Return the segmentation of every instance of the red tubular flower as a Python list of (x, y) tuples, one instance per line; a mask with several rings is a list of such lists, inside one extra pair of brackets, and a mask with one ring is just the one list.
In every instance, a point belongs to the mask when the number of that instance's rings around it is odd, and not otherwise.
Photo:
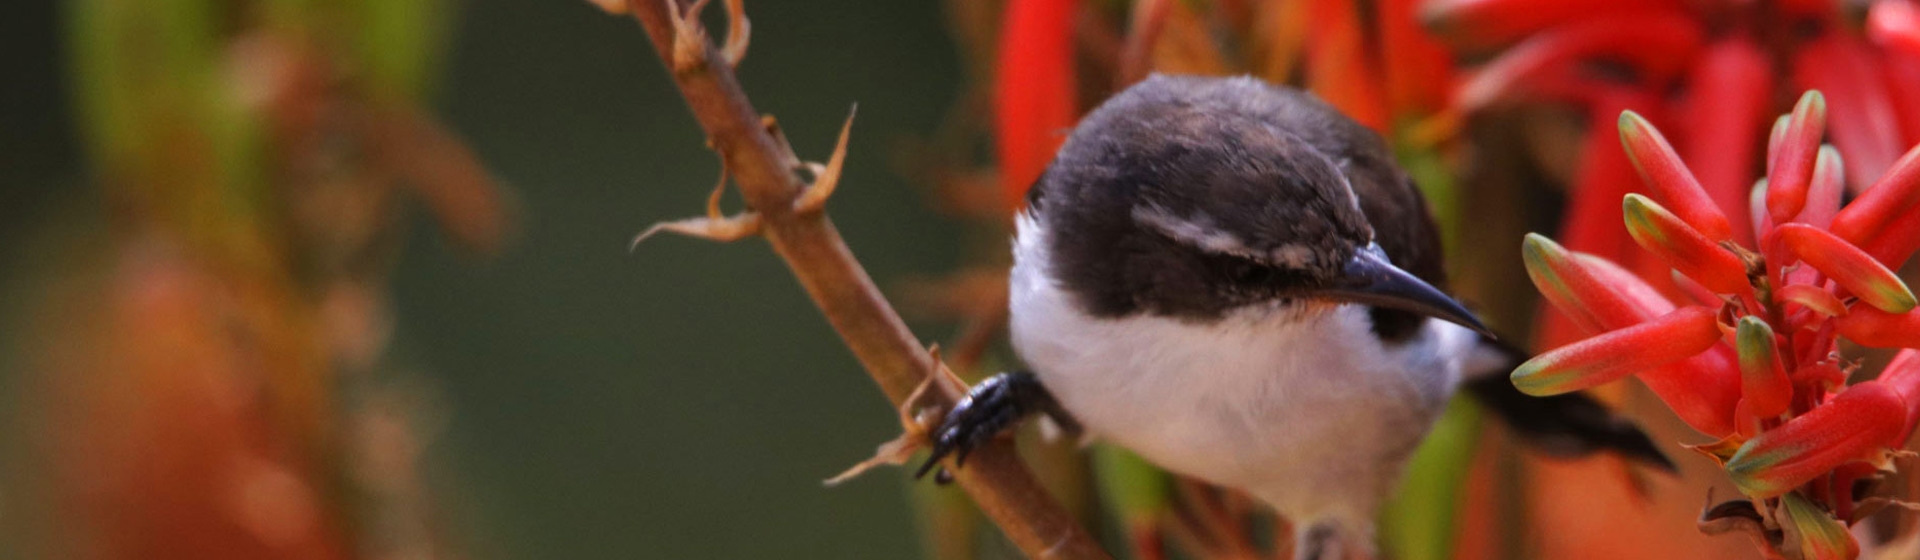
[(1388, 104), (1392, 114), (1397, 116), (1429, 114), (1444, 108), (1448, 90), (1452, 83), (1454, 66), (1449, 52), (1420, 23), (1414, 13), (1418, 8), (1419, 0), (1385, 0), (1378, 3), (1379, 46), (1383, 62)]
[(1662, 134), (1637, 113), (1626, 111), (1618, 119), (1619, 134), (1624, 150), (1655, 198), (1673, 206), (1674, 213), (1708, 239), (1715, 242), (1731, 239), (1731, 227), (1725, 215), (1700, 185)]
[(1751, 498), (1760, 499), (1777, 497), (1846, 463), (1873, 459), (1899, 435), (1906, 421), (1907, 405), (1899, 391), (1872, 381), (1851, 386), (1826, 403), (1746, 442), (1726, 463), (1726, 469), (1736, 487)]
[(1829, 33), (1804, 43), (1796, 52), (1794, 76), (1796, 84), (1803, 88), (1821, 91), (1830, 103), (1828, 134), (1831, 142), (1848, 156), (1847, 174), (1851, 176), (1856, 192), (1884, 173), (1899, 154), (1903, 144), (1899, 120), (1881, 75), (1882, 69), (1875, 49), (1860, 39), (1847, 33)]
[[(1752, 169), (1758, 155), (1755, 142), (1726, 141), (1730, 138), (1752, 138), (1766, 130), (1771, 85), (1774, 81), (1773, 68), (1764, 51), (1751, 40), (1741, 35), (1718, 40), (1705, 49), (1687, 81), (1691, 89), (1686, 110), (1681, 113), (1686, 130), (1712, 132), (1691, 134), (1681, 138), (1680, 150), (1702, 186), (1724, 214), (1731, 217), (1746, 216)], [(1750, 222), (1732, 219), (1732, 240), (1751, 245), (1755, 239)]]
[(1775, 234), (1785, 248), (1806, 263), (1835, 281), (1874, 308), (1894, 313), (1903, 313), (1916, 307), (1915, 298), (1904, 283), (1891, 271), (1866, 252), (1827, 231), (1803, 224), (1787, 224), (1775, 228)]
[(1078, 12), (1079, 0), (1013, 0), (1006, 6), (999, 48), (999, 70), (993, 85), (995, 107), (997, 148), (1003, 187), (1010, 207), (1018, 207), (1024, 199), (1025, 191), (1040, 174), (1064, 138), (1061, 132), (1072, 126), (1076, 119), (1075, 75), (1073, 65), (1073, 30)]
[(1643, 248), (1659, 257), (1672, 267), (1714, 292), (1733, 294), (1749, 292), (1751, 287), (1747, 277), (1745, 263), (1738, 256), (1719, 246), (1657, 203), (1637, 194), (1630, 194), (1623, 198), (1623, 211), (1628, 232)]
[[(1534, 283), (1547, 300), (1589, 333), (1598, 333), (1635, 325), (1672, 310), (1672, 303), (1624, 270), (1609, 271), (1569, 251), (1544, 236), (1529, 233), (1523, 245), (1523, 260)], [(1619, 279), (1623, 276), (1634, 280), (1623, 284)], [(1645, 286), (1645, 290), (1632, 290), (1635, 284)]]
[(1766, 322), (1756, 317), (1749, 316), (1741, 319), (1736, 331), (1736, 348), (1742, 374), (1743, 404), (1747, 412), (1762, 418), (1775, 417), (1787, 411), (1793, 394), (1792, 384), (1782, 364), (1778, 343), (1773, 331)]
[(1312, 20), (1316, 22), (1308, 31), (1314, 48), (1308, 50), (1306, 87), (1354, 120), (1384, 135), (1388, 133), (1389, 117), (1385, 94), (1373, 58), (1369, 56), (1358, 6), (1352, 2), (1313, 2), (1309, 8)]
[(1715, 310), (1704, 307), (1687, 307), (1641, 324), (1608, 332), (1537, 356), (1518, 367), (1512, 374), (1512, 382), (1523, 392), (1537, 396), (1555, 395), (1583, 389), (1682, 360), (1705, 351), (1721, 340), (1721, 333), (1717, 325)]
[(1780, 135), (1778, 145), (1769, 149), (1775, 151), (1768, 177), (1767, 205), (1770, 216), (1776, 224), (1784, 224), (1799, 214), (1805, 202), (1826, 120), (1826, 107), (1824, 97), (1817, 91), (1807, 91), (1796, 105), (1784, 134)]
[(1895, 221), (1884, 230), (1859, 246), (1881, 263), (1891, 268), (1897, 268), (1904, 264), (1920, 247), (1920, 219), (1909, 218)]
[(1808, 193), (1807, 203), (1794, 221), (1820, 228), (1828, 228), (1840, 206), (1845, 185), (1844, 161), (1835, 146), (1827, 145), (1820, 148)]
[(1831, 229), (1833, 233), (1852, 243), (1861, 244), (1878, 234), (1896, 217), (1908, 214), (1920, 200), (1920, 146), (1916, 146), (1899, 159), (1879, 180), (1835, 215)]
[(1920, 348), (1920, 311), (1910, 311), (1903, 313), (1891, 313), (1872, 307), (1856, 307), (1846, 315), (1836, 319), (1834, 323), (1836, 333), (1860, 345), (1881, 348)]

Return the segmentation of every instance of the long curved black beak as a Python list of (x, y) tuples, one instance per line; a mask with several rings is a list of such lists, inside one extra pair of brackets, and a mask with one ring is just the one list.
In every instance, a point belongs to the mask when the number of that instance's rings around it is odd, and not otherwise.
[(1316, 290), (1311, 295), (1408, 311), (1458, 324), (1472, 329), (1490, 337), (1495, 337), (1474, 315), (1455, 300), (1421, 279), (1394, 266), (1377, 244), (1368, 244), (1345, 263), (1340, 279), (1332, 286)]

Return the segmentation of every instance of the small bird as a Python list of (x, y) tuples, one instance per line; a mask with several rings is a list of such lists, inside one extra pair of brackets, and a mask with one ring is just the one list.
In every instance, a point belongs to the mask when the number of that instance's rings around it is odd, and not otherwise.
[(1673, 466), (1636, 427), (1585, 396), (1534, 398), (1519, 393), (1504, 376), (1526, 356), (1500, 345), (1472, 313), (1446, 294), (1440, 240), (1424, 199), (1376, 135), (1309, 94), (1249, 79), (1154, 76), (1114, 96), (1084, 118), (1028, 193), (1027, 207), (1017, 216), (1010, 284), (1011, 342), (1031, 370), (999, 374), (974, 387), (933, 432), (933, 451), (920, 476), (950, 456), (960, 469), (969, 450), (1036, 412), (1124, 447), (1173, 472), (1249, 493), (1305, 529), (1294, 552), (1296, 559), (1372, 555), (1375, 510), (1397, 485), (1407, 460), (1458, 388), (1465, 386), (1530, 442), (1560, 457), (1609, 450), (1670, 470)]

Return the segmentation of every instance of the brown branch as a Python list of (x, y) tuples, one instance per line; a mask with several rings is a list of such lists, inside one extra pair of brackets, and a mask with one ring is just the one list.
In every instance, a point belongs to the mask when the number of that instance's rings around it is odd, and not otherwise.
[[(730, 66), (700, 29), (697, 15), (679, 18), (672, 11), (686, 10), (672, 0), (628, 0), (627, 7), (644, 27), (679, 89), (751, 208), (760, 216), (760, 230), (881, 389), (896, 406), (905, 401), (935, 365), (926, 349), (904, 324), (854, 257), (824, 212), (795, 210), (795, 201), (807, 186), (788, 161), (789, 148), (771, 134), (741, 89)], [(958, 483), (1025, 554), (1033, 558), (1104, 559), (1109, 557), (1068, 513), (1059, 506), (1019, 460), (1009, 442), (1002, 440), (975, 451), (964, 469), (955, 472)], [(943, 389), (925, 399), (936, 406), (949, 407), (956, 397), (940, 383)]]

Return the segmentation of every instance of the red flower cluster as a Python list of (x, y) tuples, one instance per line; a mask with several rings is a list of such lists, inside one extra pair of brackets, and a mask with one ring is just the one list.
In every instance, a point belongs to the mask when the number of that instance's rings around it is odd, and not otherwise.
[(1592, 337), (1540, 355), (1512, 372), (1514, 385), (1533, 395), (1559, 395), (1636, 374), (1691, 427), (1724, 441), (1699, 448), (1721, 460), (1734, 484), (1757, 504), (1776, 506), (1770, 519), (1801, 539), (1793, 547), (1803, 557), (1851, 557), (1855, 546), (1844, 527), (1857, 507), (1852, 486), (1906, 441), (1920, 416), (1920, 351), (1904, 349), (1878, 380), (1846, 385), (1847, 374), (1856, 366), (1839, 355), (1838, 337), (1869, 346), (1920, 348), (1920, 314), (1911, 290), (1892, 272), (1920, 248), (1920, 221), (1906, 216), (1920, 209), (1920, 148), (1912, 149), (1848, 206), (1841, 207), (1845, 165), (1838, 150), (1820, 143), (1829, 115), (1818, 91), (1803, 95), (1793, 112), (1777, 119), (1768, 148), (1768, 174), (1751, 189), (1749, 224), (1759, 242), (1756, 251), (1735, 241), (1735, 227), (1658, 130), (1630, 111), (1618, 117), (1621, 142), (1652, 196), (1625, 195), (1622, 209), (1628, 232), (1636, 243), (1671, 267), (1687, 298), (1677, 303), (1640, 278), (1603, 258), (1569, 251), (1543, 236), (1529, 236), (1523, 249), (1528, 271), (1546, 299)]
[[(1669, 292), (1673, 289), (1660, 262), (1634, 254), (1634, 241), (1620, 230), (1620, 201), (1632, 182), (1632, 166), (1613, 141), (1611, 124), (1623, 110), (1635, 111), (1668, 132), (1709, 199), (1726, 215), (1745, 215), (1750, 175), (1768, 158), (1758, 141), (1727, 141), (1765, 135), (1780, 92), (1818, 89), (1834, 99), (1829, 140), (1847, 156), (1844, 176), (1855, 193), (1888, 171), (1903, 148), (1920, 142), (1920, 20), (1912, 0), (1774, 0), (1425, 0), (1420, 7), (1421, 19), (1464, 61), (1480, 61), (1455, 90), (1451, 110), (1468, 115), (1509, 99), (1571, 104), (1586, 109), (1589, 131), (1569, 182), (1571, 197), (1559, 239), (1570, 249), (1609, 257)], [(1567, 341), (1578, 333), (1568, 320), (1555, 316), (1542, 323), (1542, 338), (1552, 344)], [(1731, 240), (1752, 246), (1756, 239), (1749, 220), (1732, 220)]]

